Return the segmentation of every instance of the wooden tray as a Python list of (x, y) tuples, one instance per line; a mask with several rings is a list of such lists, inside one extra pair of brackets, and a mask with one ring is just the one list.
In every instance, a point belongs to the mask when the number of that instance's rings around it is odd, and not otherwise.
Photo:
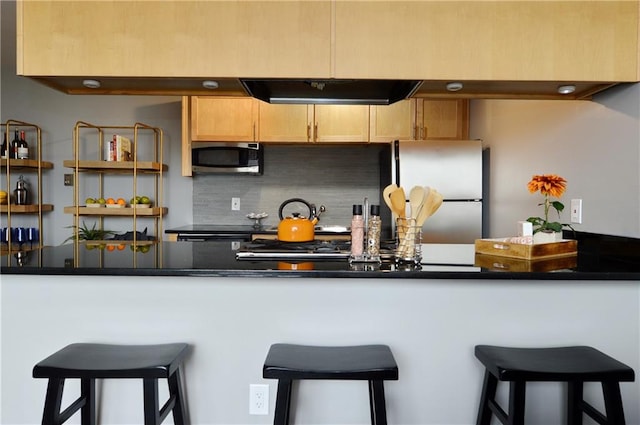
[(577, 254), (577, 240), (564, 240), (552, 243), (538, 244), (522, 244), (507, 242), (502, 239), (477, 239), (475, 242), (475, 253), (504, 257), (516, 258), (529, 260), (569, 256), (573, 256)]
[(577, 255), (547, 258), (535, 260), (529, 260), (509, 257), (480, 254), (476, 253), (474, 266), (494, 271), (515, 272), (548, 272), (573, 268), (577, 266)]

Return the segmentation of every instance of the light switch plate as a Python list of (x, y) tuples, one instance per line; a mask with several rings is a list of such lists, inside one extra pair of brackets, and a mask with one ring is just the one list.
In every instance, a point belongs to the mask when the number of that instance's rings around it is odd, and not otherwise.
[(572, 198), (570, 207), (571, 209), (571, 223), (578, 224), (582, 224), (582, 199), (573, 199)]

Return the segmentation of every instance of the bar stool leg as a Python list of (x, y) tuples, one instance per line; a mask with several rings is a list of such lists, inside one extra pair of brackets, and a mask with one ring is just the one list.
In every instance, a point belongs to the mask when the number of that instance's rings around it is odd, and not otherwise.
[(181, 387), (181, 378), (180, 367), (168, 379), (170, 397), (175, 395), (175, 404), (172, 412), (175, 425), (188, 425), (190, 423), (183, 394)]
[(522, 381), (512, 381), (510, 384), (509, 407), (509, 413), (508, 417), (509, 425), (524, 425), (525, 409), (525, 404), (526, 382)]
[(158, 380), (153, 378), (145, 378), (143, 381), (144, 415), (144, 425), (159, 425), (160, 414), (159, 407)]
[(85, 379), (81, 379), (81, 395), (85, 402), (84, 406), (81, 409), (81, 425), (96, 425), (96, 402), (95, 379), (83, 378)]
[(476, 425), (490, 425), (492, 413), (489, 407), (491, 401), (495, 399), (495, 397), (497, 386), (497, 378), (492, 375), (488, 370), (485, 370), (485, 374), (477, 418)]
[(583, 421), (583, 411), (582, 407), (583, 395), (583, 382), (579, 381), (568, 381), (567, 396), (567, 425), (582, 425)]
[(625, 421), (621, 396), (620, 390), (618, 382), (602, 382), (605, 410), (609, 425), (625, 425)]
[(290, 406), (292, 387), (292, 380), (280, 379), (278, 382), (276, 402), (274, 417), (274, 425), (289, 425), (290, 413)]
[(65, 380), (60, 378), (49, 378), (46, 392), (45, 403), (43, 414), (42, 425), (57, 425), (58, 416), (60, 412), (63, 389)]
[(371, 415), (371, 425), (387, 425), (385, 396), (384, 391), (384, 382), (379, 380), (370, 380), (369, 383), (370, 407)]

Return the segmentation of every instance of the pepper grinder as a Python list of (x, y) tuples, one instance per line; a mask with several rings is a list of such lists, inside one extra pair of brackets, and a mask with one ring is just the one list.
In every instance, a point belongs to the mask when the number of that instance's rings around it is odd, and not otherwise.
[(29, 205), (29, 195), (28, 191), (26, 187), (26, 183), (22, 175), (18, 179), (16, 188), (14, 191), (14, 197), (16, 205)]

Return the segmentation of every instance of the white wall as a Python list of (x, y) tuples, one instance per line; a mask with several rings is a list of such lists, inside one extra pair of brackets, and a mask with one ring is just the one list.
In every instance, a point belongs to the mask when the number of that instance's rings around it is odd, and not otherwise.
[(515, 234), (515, 222), (533, 216), (541, 216), (542, 208), (536, 206), (542, 199), (540, 194), (529, 194), (526, 185), (533, 174), (559, 174), (568, 180), (567, 191), (561, 200), (567, 208), (561, 217), (563, 222), (570, 222), (569, 208), (571, 198), (583, 198), (583, 224), (575, 226), (576, 230), (635, 237), (640, 237), (640, 84), (616, 87), (598, 96), (592, 101), (543, 101), (497, 100), (473, 101), (471, 111), (471, 137), (483, 139), (491, 149), (490, 208), (490, 234), (495, 237)]
[[(186, 361), (187, 400), (193, 424), (271, 424), (276, 390), (275, 381), (261, 379), (263, 360), (271, 343), (279, 342), (309, 343), (318, 345), (385, 343), (391, 347), (399, 366), (399, 380), (386, 383), (388, 423), (411, 425), (474, 424), (484, 370), (472, 354), (475, 343), (533, 346), (577, 344), (593, 345), (640, 371), (640, 327), (638, 287), (635, 282), (566, 282), (463, 280), (312, 279), (157, 277), (118, 279), (107, 276), (3, 276), (1, 313), (2, 325), (2, 424), (39, 424), (47, 381), (30, 377), (34, 364), (56, 350), (72, 342), (156, 343), (181, 340), (193, 344), (193, 353)], [(306, 382), (294, 396), (297, 405), (292, 418), (296, 424), (369, 424), (366, 383), (360, 382)], [(105, 381), (101, 387), (100, 424), (129, 424), (142, 422), (142, 386), (139, 382)], [(553, 425), (563, 423), (563, 386), (552, 383), (532, 383), (527, 390), (527, 425)], [(270, 384), (270, 416), (248, 415), (248, 390), (251, 383)], [(640, 382), (621, 384), (628, 425), (640, 424), (638, 401)], [(586, 384), (586, 395), (597, 406), (602, 406), (601, 390), (594, 384)], [(77, 394), (77, 383), (69, 384), (70, 396)]]

